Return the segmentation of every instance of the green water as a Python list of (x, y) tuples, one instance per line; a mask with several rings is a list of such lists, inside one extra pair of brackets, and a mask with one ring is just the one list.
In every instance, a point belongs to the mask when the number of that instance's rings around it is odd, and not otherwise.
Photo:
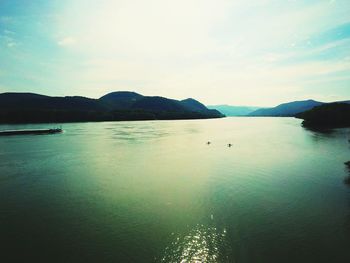
[[(330, 133), (320, 133), (307, 130), (300, 126), (300, 120), (289, 118), (227, 118), (212, 120), (121, 122), (63, 124), (64, 133), (52, 135), (0, 137), (0, 262), (265, 262), (350, 262), (350, 188), (342, 182), (348, 174), (342, 162), (350, 160), (349, 129), (340, 129)], [(51, 127), (51, 125), (1, 125), (0, 129)]]

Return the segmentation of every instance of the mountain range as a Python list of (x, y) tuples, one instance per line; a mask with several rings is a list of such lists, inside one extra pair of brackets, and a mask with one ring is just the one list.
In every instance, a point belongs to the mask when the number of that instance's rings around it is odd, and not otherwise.
[[(218, 110), (227, 116), (251, 116), (282, 117), (294, 117), (298, 114), (312, 109), (315, 107), (323, 105), (328, 103), (313, 100), (309, 99), (310, 100), (297, 101), (289, 102), (278, 105), (274, 107), (264, 108), (244, 106), (217, 105), (211, 106), (206, 106), (209, 108)], [(350, 101), (340, 101), (339, 103), (346, 103), (344, 104), (350, 103)]]
[(70, 97), (54, 97), (30, 93), (4, 93), (0, 94), (0, 123), (26, 123), (49, 122), (65, 122), (88, 121), (108, 121), (131, 120), (151, 120), (190, 119), (219, 118), (225, 116), (215, 109), (209, 109), (201, 103), (194, 99), (177, 100), (156, 96), (144, 96), (135, 92), (119, 91), (107, 94), (98, 99), (87, 98), (78, 96)]
[[(4, 93), (0, 94), (0, 123), (21, 123), (54, 122), (99, 121), (154, 120), (189, 119), (218, 118), (226, 116), (261, 116), (284, 117), (293, 117), (297, 116), (301, 118), (312, 116), (316, 116), (314, 113), (306, 115), (300, 115), (301, 113), (309, 111), (320, 106), (331, 104), (313, 100), (295, 101), (281, 104), (270, 108), (262, 108), (246, 106), (214, 105), (206, 106), (194, 99), (190, 98), (183, 100), (176, 100), (158, 96), (144, 96), (135, 92), (123, 91), (117, 91), (105, 95), (98, 99), (87, 98), (79, 96), (67, 97), (54, 97), (31, 93)], [(334, 113), (347, 106), (332, 106), (331, 108), (324, 107), (329, 111), (335, 108)], [(350, 104), (349, 100), (336, 103)], [(317, 116), (324, 111), (322, 109), (317, 111)]]
[(261, 107), (242, 106), (221, 105), (208, 105), (207, 107), (210, 109), (214, 109), (218, 110), (222, 113), (227, 116), (245, 116), (261, 108)]

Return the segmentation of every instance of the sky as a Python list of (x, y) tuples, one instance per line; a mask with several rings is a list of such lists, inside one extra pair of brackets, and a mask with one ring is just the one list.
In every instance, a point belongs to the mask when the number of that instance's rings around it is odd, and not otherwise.
[(157, 95), (177, 99), (192, 97), (206, 104), (217, 104), (271, 106), (294, 100), (312, 99), (324, 101), (350, 100), (350, 0), (344, 0), (204, 0), (38, 0), (0, 0), (0, 92), (30, 92), (56, 96), (69, 96), (78, 95), (96, 98), (113, 91), (135, 91), (144, 95)]

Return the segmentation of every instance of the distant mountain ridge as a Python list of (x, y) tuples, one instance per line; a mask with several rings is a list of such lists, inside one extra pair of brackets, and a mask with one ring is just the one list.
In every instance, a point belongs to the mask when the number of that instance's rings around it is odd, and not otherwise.
[[(216, 109), (218, 110), (227, 116), (249, 116), (256, 117), (254, 116), (269, 117), (294, 117), (298, 114), (312, 109), (315, 107), (320, 106), (326, 104), (330, 104), (328, 103), (322, 102), (309, 99), (310, 100), (294, 101), (280, 104), (274, 107), (263, 108), (246, 106), (219, 105), (211, 105), (206, 107), (212, 109)], [(350, 101), (338, 101), (337, 103), (341, 103), (350, 104)]]
[(0, 123), (17, 123), (40, 122), (62, 122), (85, 121), (104, 121), (127, 120), (154, 120), (158, 119), (162, 120), (171, 119), (186, 119), (219, 118), (225, 116), (218, 111), (206, 108), (203, 104), (193, 99), (188, 99), (180, 101), (156, 96), (144, 96), (135, 92), (123, 91), (118, 91), (107, 94), (98, 99), (94, 99), (76, 96), (70, 97), (52, 97), (38, 94), (28, 93), (4, 93), (0, 94)]
[(262, 108), (252, 112), (247, 115), (252, 116), (274, 116), (289, 117), (293, 117), (297, 114), (311, 109), (316, 106), (320, 106), (320, 105), (324, 104), (324, 102), (314, 101), (316, 100), (308, 99), (310, 100), (296, 101), (281, 104), (275, 107), (269, 108)]
[(227, 116), (245, 116), (261, 108), (262, 107), (244, 106), (240, 106), (222, 105), (208, 105), (207, 107), (210, 109), (214, 109), (218, 110)]

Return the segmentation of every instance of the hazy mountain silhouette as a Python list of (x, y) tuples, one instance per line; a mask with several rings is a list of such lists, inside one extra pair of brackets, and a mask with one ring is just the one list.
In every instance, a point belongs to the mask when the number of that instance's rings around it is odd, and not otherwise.
[(113, 92), (108, 94), (98, 99), (104, 102), (112, 109), (126, 109), (143, 110), (156, 112), (160, 111), (179, 112), (195, 112), (205, 114), (212, 116), (223, 116), (217, 110), (213, 110), (209, 109), (201, 103), (196, 100), (192, 98), (185, 99), (180, 101), (172, 99), (162, 97), (158, 96), (144, 96), (134, 92), (121, 91), (119, 92)]
[(27, 110), (33, 109), (48, 110), (52, 109), (59, 110), (87, 110), (102, 111), (107, 109), (108, 107), (98, 100), (82, 97), (77, 96), (71, 97), (50, 97), (48, 96), (30, 93), (4, 93), (0, 95), (0, 109), (3, 110), (14, 109), (12, 110), (29, 109)]
[(190, 98), (180, 101), (182, 105), (184, 105), (188, 110), (197, 111), (206, 111), (210, 108), (207, 107), (203, 104), (192, 98)]
[(105, 95), (100, 98), (99, 100), (105, 102), (106, 106), (107, 104), (110, 109), (126, 109), (131, 107), (134, 103), (140, 99), (141, 99), (145, 96), (143, 96), (135, 92), (121, 91), (117, 91), (119, 92), (113, 92)]
[(299, 113), (302, 112), (309, 110), (316, 106), (319, 106), (325, 103), (317, 101), (311, 99), (309, 100), (299, 101), (295, 101), (281, 104), (275, 107), (271, 108), (265, 108), (259, 109), (248, 114), (250, 116), (294, 116)]
[(52, 97), (38, 94), (28, 93), (6, 93), (0, 94), (0, 123), (18, 123), (41, 122), (62, 122), (85, 121), (103, 121), (126, 120), (143, 120), (166, 119), (185, 119), (208, 118), (217, 118), (225, 116), (218, 111), (207, 109), (204, 105), (193, 99), (189, 99), (181, 101), (160, 97), (153, 97), (145, 96), (132, 92), (126, 92), (122, 91), (109, 93), (99, 99), (94, 99), (76, 96), (77, 97)]
[(139, 109), (153, 111), (182, 111), (186, 111), (185, 107), (178, 101), (177, 100), (169, 99), (162, 97), (155, 96), (153, 97), (144, 97), (141, 99), (135, 102), (132, 106), (133, 109)]
[(244, 106), (240, 106), (222, 105), (208, 105), (210, 106), (206, 106), (210, 109), (214, 109), (219, 110), (219, 111), (227, 116), (245, 116), (261, 108), (262, 107)]

